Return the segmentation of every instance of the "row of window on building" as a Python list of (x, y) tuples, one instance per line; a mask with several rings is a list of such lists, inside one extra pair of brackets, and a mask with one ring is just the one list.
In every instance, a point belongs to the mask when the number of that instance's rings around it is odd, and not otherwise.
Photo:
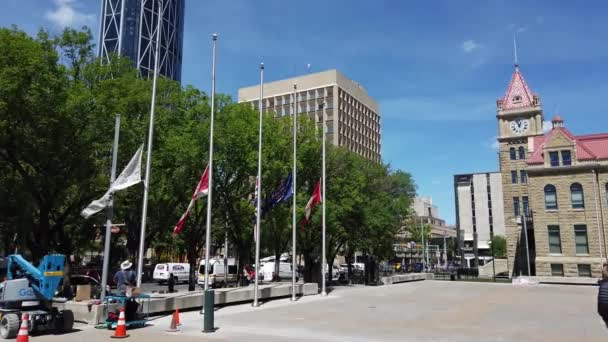
[(513, 160), (518, 160), (518, 159), (522, 160), (526, 159), (526, 152), (524, 147), (522, 146), (520, 146), (517, 150), (515, 147), (511, 147), (510, 150), (510, 159)]
[[(581, 277), (587, 277), (591, 278), (592, 277), (591, 266), (590, 264), (577, 264), (578, 276)], [(563, 277), (564, 275), (564, 271), (563, 264), (552, 263), (551, 266), (551, 272), (552, 276), (558, 276)]]
[[(560, 151), (549, 151), (549, 161), (551, 167), (568, 166), (572, 165), (571, 150), (562, 150)], [(526, 157), (526, 152), (525, 147), (521, 146), (517, 149), (512, 146), (509, 151), (511, 160), (524, 160)]]
[[(589, 255), (589, 250), (587, 234), (587, 226), (584, 224), (574, 225), (575, 243), (575, 251), (576, 255)], [(547, 230), (548, 228), (549, 253), (562, 255), (562, 250), (560, 229), (560, 225), (548, 225)]]
[[(583, 186), (579, 183), (574, 183), (570, 186), (571, 200), (571, 204), (573, 209), (583, 209), (585, 206), (584, 199)], [(558, 208), (557, 191), (555, 185), (549, 184), (544, 187), (545, 207), (548, 210), (557, 210)]]
[[(573, 183), (570, 187), (571, 201), (571, 205), (573, 209), (585, 209), (583, 186), (579, 183)], [(558, 210), (558, 204), (556, 187), (551, 184), (547, 184), (544, 189), (545, 209), (548, 210)], [(520, 203), (522, 204), (524, 213), (528, 216), (529, 214), (529, 202), (527, 196), (522, 196), (521, 201), (519, 197), (513, 197), (513, 208), (514, 216), (517, 217), (521, 215), (520, 209), (521, 211)], [(607, 194), (608, 192), (608, 184), (607, 186)]]
[(514, 170), (512, 171), (511, 172), (511, 178), (512, 184), (519, 184), (517, 183), (526, 184), (527, 182), (527, 171), (523, 170), (520, 170), (519, 173), (515, 170)]

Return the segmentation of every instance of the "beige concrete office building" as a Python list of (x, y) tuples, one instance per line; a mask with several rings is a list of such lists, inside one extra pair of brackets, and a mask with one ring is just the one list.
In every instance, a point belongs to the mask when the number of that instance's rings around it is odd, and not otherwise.
[[(263, 105), (266, 111), (275, 112), (278, 117), (292, 114), (294, 86), (296, 84), (297, 102), (296, 110), (298, 114), (306, 114), (321, 127), (323, 103), (326, 103), (326, 138), (337, 146), (345, 146), (350, 150), (364, 157), (374, 161), (381, 161), (380, 120), (379, 107), (377, 103), (360, 84), (347, 78), (336, 69), (304, 75), (288, 79), (265, 83)], [(238, 96), (239, 103), (250, 102), (257, 107), (260, 93), (259, 85), (239, 89)]]

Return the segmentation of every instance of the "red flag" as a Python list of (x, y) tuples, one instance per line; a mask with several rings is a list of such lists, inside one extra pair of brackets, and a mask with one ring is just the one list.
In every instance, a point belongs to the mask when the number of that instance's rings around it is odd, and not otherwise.
[(196, 200), (208, 194), (209, 181), (208, 170), (208, 166), (207, 166), (204, 171), (202, 176), (193, 194), (192, 199)]
[(315, 187), (312, 195), (307, 204), (305, 208), (305, 217), (303, 221), (303, 224), (307, 224), (309, 222), (312, 211), (316, 205), (322, 202), (322, 196), (320, 184), (321, 180), (320, 182), (319, 180)]
[(209, 186), (208, 165), (204, 171), (198, 184), (195, 189), (188, 207), (186, 211), (180, 218), (173, 230), (174, 235), (179, 233), (182, 229), (186, 221), (190, 214), (196, 200), (207, 195)]
[(175, 235), (179, 233), (182, 229), (185, 224), (185, 223), (191, 212), (194, 202), (192, 199), (186, 211), (180, 218), (173, 230), (173, 234)]

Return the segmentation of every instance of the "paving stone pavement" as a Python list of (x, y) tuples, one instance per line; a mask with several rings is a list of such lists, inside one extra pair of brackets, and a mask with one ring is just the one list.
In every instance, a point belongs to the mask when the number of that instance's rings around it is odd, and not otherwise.
[[(506, 284), (469, 283), (463, 282), (422, 281), (381, 287), (360, 287), (338, 288), (325, 297), (315, 296), (303, 297), (294, 303), (287, 299), (273, 300), (255, 309), (248, 304), (218, 308), (215, 312), (216, 333), (202, 334), (203, 319), (198, 311), (181, 312), (181, 331), (174, 333), (165, 332), (170, 324), (170, 316), (154, 318), (146, 328), (129, 330), (131, 341), (199, 341), (203, 340), (234, 341), (467, 341), (608, 341), (608, 330), (596, 313), (597, 286), (540, 285), (524, 287)], [(111, 331), (94, 329), (90, 326), (77, 326), (80, 331), (65, 335), (48, 335), (33, 337), (32, 341), (108, 341)]]

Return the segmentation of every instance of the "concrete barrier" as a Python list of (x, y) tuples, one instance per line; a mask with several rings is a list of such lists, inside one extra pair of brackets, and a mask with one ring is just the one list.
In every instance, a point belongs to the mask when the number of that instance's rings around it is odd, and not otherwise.
[[(152, 294), (151, 300), (143, 300), (141, 308), (143, 312), (147, 312), (152, 315), (161, 313), (174, 311), (176, 309), (184, 310), (193, 309), (200, 309), (203, 305), (203, 290), (198, 291), (166, 294)], [(114, 311), (118, 309), (117, 304), (105, 305), (92, 305), (82, 302), (70, 302), (54, 304), (60, 310), (67, 309), (72, 310), (76, 321), (85, 322), (91, 324), (97, 324), (102, 323), (107, 315), (106, 310)], [(217, 289), (215, 291), (215, 304), (219, 305), (252, 301), (254, 296), (254, 286), (247, 286), (249, 287)], [(291, 296), (292, 292), (291, 284), (271, 284), (267, 285), (261, 285), (258, 290), (258, 298), (262, 300), (272, 298), (277, 298)], [(296, 284), (296, 294), (302, 296), (315, 295), (319, 293), (318, 286), (316, 283), (308, 283), (304, 284)]]
[(384, 277), (380, 277), (379, 285), (390, 285), (398, 283), (425, 280), (430, 280), (434, 279), (433, 273), (411, 273), (409, 274), (400, 274), (389, 276)]

